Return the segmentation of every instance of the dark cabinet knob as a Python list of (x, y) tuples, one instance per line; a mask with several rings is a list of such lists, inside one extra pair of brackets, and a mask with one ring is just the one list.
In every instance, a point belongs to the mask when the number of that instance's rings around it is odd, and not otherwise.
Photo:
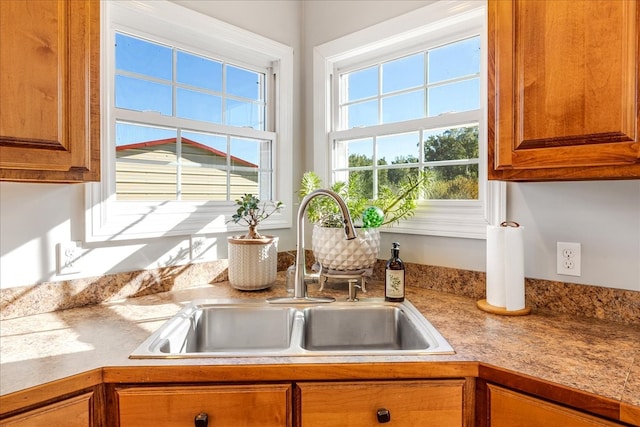
[(381, 408), (377, 410), (377, 419), (379, 423), (385, 423), (390, 422), (391, 418), (390, 412), (389, 410), (384, 408)]
[(207, 427), (208, 425), (208, 414), (204, 413), (199, 413), (201, 414), (196, 415), (194, 419), (195, 427)]

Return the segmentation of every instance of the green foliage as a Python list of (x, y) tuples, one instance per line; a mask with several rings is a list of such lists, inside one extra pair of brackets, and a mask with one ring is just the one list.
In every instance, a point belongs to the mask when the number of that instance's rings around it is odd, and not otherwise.
[(260, 200), (255, 196), (251, 194), (245, 194), (242, 198), (235, 200), (238, 207), (236, 212), (227, 223), (232, 222), (237, 224), (242, 223), (246, 224), (249, 229), (248, 233), (240, 237), (250, 239), (259, 239), (263, 237), (258, 233), (257, 228), (260, 223), (265, 220), (274, 213), (279, 211), (285, 206), (281, 201), (273, 202), (268, 206), (266, 202), (260, 206)]
[[(384, 214), (384, 220), (381, 225), (390, 225), (413, 215), (420, 195), (426, 193), (432, 181), (432, 174), (428, 172), (420, 172), (416, 170), (416, 174), (406, 173), (399, 182), (392, 187), (387, 185), (380, 185), (377, 198), (373, 200), (368, 192), (362, 189), (368, 188), (364, 182), (368, 176), (355, 172), (351, 173), (349, 182), (336, 182), (329, 188), (341, 196), (345, 201), (354, 220), (360, 221), (365, 210), (370, 206), (378, 207)], [(311, 222), (327, 227), (343, 227), (343, 222), (339, 209), (336, 203), (328, 197), (316, 197), (310, 203), (307, 210), (307, 216)], [(301, 199), (317, 189), (322, 188), (321, 179), (313, 172), (306, 172), (303, 176), (299, 193)]]

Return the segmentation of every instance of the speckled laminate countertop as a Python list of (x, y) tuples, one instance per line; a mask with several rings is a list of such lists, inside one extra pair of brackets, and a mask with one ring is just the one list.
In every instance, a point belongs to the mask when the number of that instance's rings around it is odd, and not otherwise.
[[(128, 299), (124, 301), (0, 321), (0, 395), (5, 396), (15, 392), (100, 368), (145, 366), (250, 365), (382, 362), (478, 362), (640, 408), (640, 327), (558, 314), (536, 312), (524, 317), (505, 317), (489, 314), (477, 309), (475, 300), (451, 294), (415, 288), (407, 288), (407, 297), (443, 335), (456, 351), (455, 355), (348, 357), (242, 358), (222, 358), (163, 360), (131, 360), (127, 356), (167, 319), (192, 300), (206, 298), (263, 298), (286, 295), (281, 281), (268, 290), (248, 293), (232, 289), (226, 282)], [(339, 298), (347, 297), (343, 285), (335, 285), (324, 293)], [(368, 284), (368, 297), (382, 296), (381, 284)], [(312, 286), (309, 294), (317, 294), (317, 287)]]

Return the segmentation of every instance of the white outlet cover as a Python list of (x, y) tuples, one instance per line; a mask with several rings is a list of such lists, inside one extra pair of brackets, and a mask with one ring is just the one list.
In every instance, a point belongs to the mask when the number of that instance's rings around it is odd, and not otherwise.
[(74, 241), (68, 241), (57, 244), (57, 271), (58, 275), (63, 275), (80, 273), (81, 267), (80, 259), (82, 255), (82, 250), (80, 245)]
[(572, 242), (557, 242), (557, 274), (562, 275), (577, 276), (581, 276), (581, 244)]

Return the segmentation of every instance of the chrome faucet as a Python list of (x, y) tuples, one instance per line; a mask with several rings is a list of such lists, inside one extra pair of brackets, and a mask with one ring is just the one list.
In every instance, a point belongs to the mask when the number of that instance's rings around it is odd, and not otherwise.
[(355, 239), (357, 235), (351, 220), (350, 214), (347, 206), (343, 199), (334, 191), (326, 189), (318, 189), (304, 197), (300, 204), (297, 217), (297, 247), (294, 288), (294, 297), (277, 297), (266, 299), (271, 303), (312, 302), (310, 303), (323, 302), (330, 302), (335, 301), (335, 298), (329, 297), (309, 297), (307, 294), (307, 289), (305, 281), (306, 269), (304, 242), (304, 217), (308, 206), (312, 199), (318, 196), (327, 196), (333, 199), (338, 204), (343, 218), (345, 235), (347, 240)]

